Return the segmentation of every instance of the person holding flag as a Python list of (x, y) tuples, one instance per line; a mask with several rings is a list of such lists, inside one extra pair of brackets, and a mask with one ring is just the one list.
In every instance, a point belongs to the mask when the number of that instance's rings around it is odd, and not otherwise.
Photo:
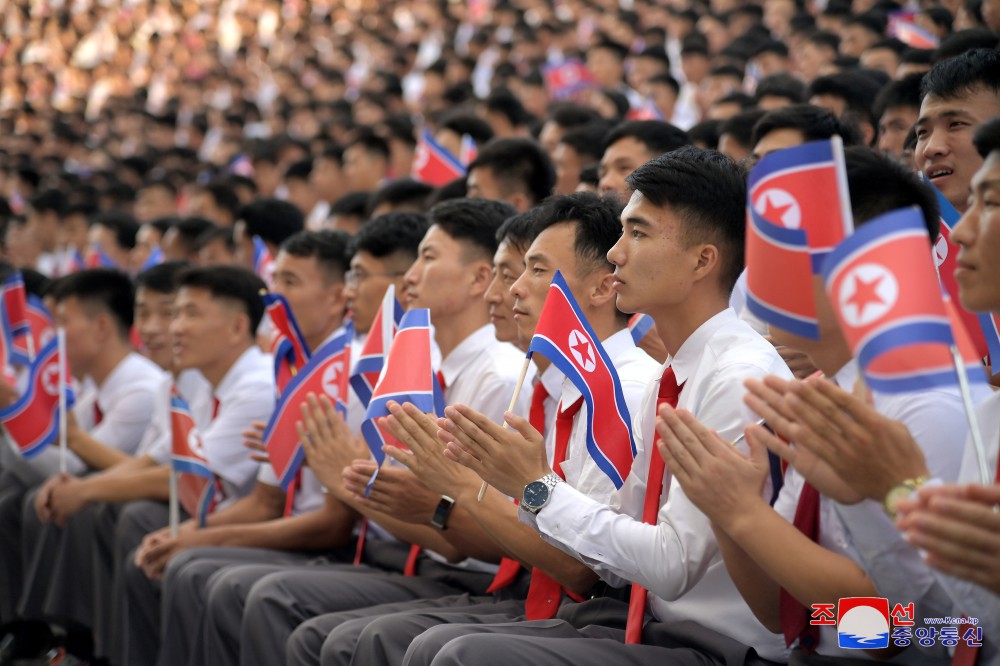
[[(517, 521), (517, 508), (502, 494), (490, 491), (481, 503), (476, 500), (481, 483), (477, 474), (443, 458), (437, 423), (409, 407), (392, 409), (394, 430), (413, 453), (394, 448), (388, 452), (412, 469), (427, 486), (449, 496), (507, 551), (509, 559), (489, 589), (493, 597), (463, 597), (411, 602), (371, 609), (369, 617), (354, 619), (358, 612), (320, 617), (303, 625), (291, 636), (288, 652), (320, 654), (319, 646), (310, 647), (302, 642), (330, 633), (322, 645), (323, 663), (372, 662), (380, 657), (391, 663), (401, 663), (411, 641), (421, 632), (440, 623), (459, 624), (553, 617), (561, 601), (591, 593), (597, 578), (588, 567), (551, 545), (533, 538), (533, 530)], [(525, 254), (526, 269), (511, 287), (517, 324), (529, 339), (558, 329), (567, 344), (574, 325), (592, 332), (600, 349), (594, 349), (589, 337), (577, 349), (584, 361), (610, 359), (628, 412), (637, 409), (659, 365), (635, 346), (627, 327), (628, 317), (616, 309), (612, 269), (605, 256), (620, 235), (619, 205), (586, 192), (553, 198), (533, 213), (532, 240)], [(529, 459), (543, 448), (568, 483), (596, 501), (607, 504), (620, 481), (619, 474), (607, 474), (588, 449), (588, 410), (604, 395), (595, 390), (589, 401), (574, 382), (565, 377), (553, 396), (558, 405), (554, 426), (543, 433), (545, 420), (535, 417), (526, 432), (506, 431), (477, 413), (469, 416), (478, 426), (498, 432), (499, 445), (517, 447), (520, 458)], [(546, 298), (569, 298), (582, 320), (573, 325), (552, 314), (564, 312), (546, 305)], [(527, 596), (510, 599), (519, 563), (534, 567)], [(631, 461), (630, 437), (627, 432), (620, 441), (601, 440), (596, 443), (607, 451), (599, 456), (615, 459), (616, 448)], [(564, 272), (572, 291), (568, 293), (551, 288), (556, 271)], [(559, 351), (566, 359), (574, 357), (573, 348), (566, 345)], [(594, 438), (608, 432), (594, 424)], [(601, 420), (615, 418), (606, 412), (598, 412)]]
[[(183, 531), (176, 540), (164, 541), (162, 553), (150, 552), (148, 560), (164, 571), (166, 596), (161, 605), (163, 609), (161, 663), (185, 663), (198, 636), (200, 614), (192, 614), (190, 609), (204, 607), (210, 594), (205, 582), (211, 577), (235, 577), (235, 569), (250, 569), (239, 565), (301, 564), (319, 552), (332, 551), (349, 540), (356, 516), (324, 493), (313, 471), (305, 467), (278, 470), (276, 459), (261, 465), (253, 491), (213, 517), (204, 529)], [(275, 290), (288, 302), (307, 347), (316, 350), (309, 363), (303, 363), (287, 390), (315, 375), (310, 384), (323, 393), (336, 380), (326, 366), (311, 370), (334, 352), (331, 345), (340, 340), (339, 349), (350, 355), (343, 342), (351, 338), (349, 328), (342, 327), (345, 308), (344, 277), (347, 267), (348, 238), (342, 231), (303, 232), (290, 237), (281, 247), (275, 265)], [(263, 441), (264, 423), (244, 426), (251, 441)], [(299, 415), (301, 406), (282, 395), (275, 412), (285, 407)], [(340, 370), (332, 369), (346, 380), (350, 358), (340, 358)], [(296, 441), (284, 440), (275, 444), (291, 450)]]
[[(387, 464), (382, 467), (369, 495), (365, 488), (378, 467), (347, 433), (340, 429), (333, 461), (321, 468), (309, 462), (331, 494), (369, 519), (369, 528), (361, 561), (365, 568), (364, 574), (347, 566), (300, 567), (263, 576), (247, 590), (230, 586), (225, 606), (244, 606), (237, 635), (224, 610), (214, 605), (207, 614), (206, 646), (239, 645), (241, 663), (269, 664), (283, 661), (285, 642), (297, 625), (315, 615), (417, 598), (433, 598), (465, 592), (482, 594), (492, 579), (499, 551), (483, 533), (458, 545), (447, 541), (446, 534), (426, 524), (442, 502), (442, 496), (426, 488), (407, 469)], [(431, 225), (419, 245), (417, 259), (404, 278), (403, 296), (407, 309), (428, 308), (435, 339), (442, 355), (441, 373), (445, 402), (471, 402), (497, 420), (510, 403), (522, 357), (513, 347), (496, 342), (483, 297), (491, 278), (491, 261), (496, 249), (495, 230), (516, 211), (504, 204), (482, 200), (453, 200), (436, 205), (429, 214)], [(421, 556), (420, 545), (429, 548)], [(211, 646), (205, 654), (215, 655)], [(285, 600), (276, 605), (270, 599)]]
[[(197, 369), (211, 387), (207, 413), (195, 410), (195, 421), (199, 425), (204, 454), (210, 469), (217, 475), (226, 499), (208, 519), (209, 526), (226, 514), (231, 516), (238, 499), (251, 492), (259, 465), (247, 456), (242, 434), (253, 421), (267, 419), (274, 407), (274, 381), (272, 361), (254, 345), (254, 334), (264, 313), (259, 293), (264, 284), (246, 269), (230, 266), (190, 268), (179, 275), (174, 317), (170, 329), (176, 371)], [(118, 643), (110, 647), (113, 660), (125, 663), (155, 663), (159, 639), (160, 572), (181, 539), (198, 530), (192, 522), (185, 523), (176, 539), (170, 538), (169, 527), (154, 532), (157, 526), (167, 525), (167, 507), (159, 502), (157, 515), (151, 517), (147, 501), (127, 505), (117, 522), (115, 552), (125, 550), (117, 593), (125, 595), (115, 599), (122, 609), (111, 635)], [(170, 462), (170, 437), (150, 454), (163, 466)]]
[[(841, 648), (835, 628), (809, 625), (811, 604), (852, 597), (881, 595), (900, 600), (908, 594), (902, 587), (891, 594), (850, 543), (864, 543), (865, 533), (877, 534), (883, 547), (888, 526), (882, 506), (872, 502), (844, 514), (842, 506), (856, 504), (862, 497), (832, 474), (817, 475), (815, 458), (803, 452), (784, 398), (790, 382), (770, 377), (764, 382), (750, 381), (746, 404), (794, 447), (757, 425), (746, 430), (752, 456), (738, 455), (687, 414), (664, 410), (660, 427), (665, 458), (688, 495), (731, 546), (723, 548), (726, 564), (745, 599), (763, 625), (781, 630), (788, 645), (800, 653), (836, 657), (857, 657), (858, 651)], [(905, 244), (891, 250), (894, 260), (906, 266), (896, 292), (888, 293), (889, 270), (864, 258), (864, 265), (847, 271), (842, 288), (829, 295), (821, 275), (812, 275), (808, 267), (784, 275), (787, 283), (807, 282), (817, 317), (817, 338), (806, 337), (783, 325), (780, 317), (765, 317), (776, 342), (804, 351), (827, 379), (810, 379), (850, 391), (870, 376), (867, 358), (863, 353), (857, 361), (851, 344), (842, 329), (836, 310), (855, 323), (875, 326), (896, 298), (901, 305), (920, 293), (943, 309), (929, 253), (930, 241), (936, 234), (937, 211), (933, 194), (919, 179), (894, 161), (866, 147), (846, 148), (846, 173), (857, 236), (849, 236), (845, 244), (882, 226), (883, 214), (904, 209), (914, 220), (909, 254)], [(950, 385), (903, 389), (871, 386), (870, 399), (877, 413), (902, 422), (916, 438), (935, 477), (955, 479), (961, 462), (952, 442), (967, 431), (967, 423), (949, 352), (943, 353), (951, 376)], [(763, 457), (766, 448), (781, 454), (790, 465), (773, 509), (759, 499), (754, 486), (769, 471)], [(896, 464), (876, 494), (881, 502), (894, 486), (905, 484), (926, 473), (913, 471), (912, 465)], [(918, 354), (907, 352), (908, 359), (936, 372), (934, 356), (926, 348)], [(748, 268), (753, 285), (754, 271), (771, 269), (773, 265), (758, 266), (752, 254)], [(829, 256), (829, 263), (839, 263), (840, 247)], [(886, 470), (882, 461), (871, 460), (864, 464)], [(982, 398), (985, 387), (981, 373), (977, 396)], [(918, 370), (912, 363), (906, 376), (914, 377)]]
[[(521, 520), (534, 527), (546, 541), (574, 555), (612, 585), (622, 587), (634, 582), (630, 603), (601, 600), (569, 607), (556, 621), (434, 628), (422, 634), (409, 646), (410, 663), (420, 663), (437, 648), (435, 663), (470, 663), (497, 664), (530, 659), (544, 649), (547, 663), (586, 664), (628, 663), (704, 663), (705, 659), (744, 661), (752, 647), (760, 657), (777, 661), (785, 656), (779, 637), (757, 624), (727, 574), (711, 526), (665, 471), (653, 437), (657, 404), (675, 404), (698, 415), (728, 439), (735, 439), (752, 418), (740, 405), (744, 380), (776, 373), (791, 376), (772, 346), (737, 318), (727, 301), (743, 265), (745, 183), (735, 163), (715, 152), (683, 147), (638, 167), (626, 181), (635, 191), (621, 216), (622, 235), (606, 256), (615, 267), (613, 283), (618, 310), (650, 313), (670, 356), (632, 418), (637, 453), (628, 477), (605, 506), (552, 475), (545, 457), (536, 454), (526, 461), (508, 446), (494, 446), (461, 423), (462, 408), (447, 410), (448, 453), (500, 491), (521, 498)], [(523, 418), (508, 415), (508, 423), (517, 430), (524, 428)], [(649, 613), (658, 621), (645, 623)]]

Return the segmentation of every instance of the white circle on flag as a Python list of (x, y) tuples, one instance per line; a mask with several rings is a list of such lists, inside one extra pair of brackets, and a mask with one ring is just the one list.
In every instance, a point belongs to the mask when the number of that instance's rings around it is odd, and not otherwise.
[(571, 353), (579, 366), (588, 373), (593, 371), (596, 367), (596, 362), (594, 350), (588, 338), (581, 331), (574, 329), (569, 335), (569, 348)]
[(40, 380), (43, 390), (48, 394), (54, 396), (58, 395), (59, 377), (59, 368), (57, 364), (51, 364), (42, 369)]
[(754, 203), (755, 210), (771, 223), (792, 229), (798, 229), (801, 225), (801, 209), (796, 199), (788, 191), (778, 188), (769, 188), (760, 193)]
[(196, 430), (192, 429), (188, 435), (188, 446), (190, 451), (197, 457), (205, 458), (202, 440)]
[(38, 347), (43, 348), (56, 337), (56, 331), (50, 327), (45, 327), (42, 331), (39, 337)]
[(841, 312), (846, 322), (853, 327), (867, 326), (877, 321), (893, 308), (899, 298), (899, 284), (893, 273), (881, 264), (871, 263), (864, 263), (856, 266), (846, 273), (840, 283), (838, 298)]
[(324, 392), (333, 400), (343, 399), (340, 393), (340, 387), (338, 381), (344, 366), (343, 361), (336, 361), (328, 366), (324, 371), (322, 378), (322, 384)]
[(938, 268), (944, 264), (948, 256), (949, 252), (948, 242), (943, 235), (939, 235), (934, 246), (934, 256), (935, 266)]
[(427, 165), (429, 157), (426, 145), (422, 142), (418, 142), (413, 161), (412, 171), (418, 172)]

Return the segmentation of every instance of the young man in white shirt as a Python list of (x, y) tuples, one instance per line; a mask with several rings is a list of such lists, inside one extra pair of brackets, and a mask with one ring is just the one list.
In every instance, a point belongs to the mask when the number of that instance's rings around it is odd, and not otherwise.
[(128, 339), (133, 320), (133, 287), (127, 275), (114, 270), (96, 269), (79, 272), (60, 281), (55, 288), (55, 320), (66, 332), (66, 355), (71, 373), (87, 386), (78, 393), (78, 401), (68, 416), (66, 466), (69, 474), (57, 474), (60, 454), (58, 447), (50, 447), (25, 464), (32, 468), (54, 474), (37, 492), (26, 495), (22, 516), (21, 548), (27, 565), (19, 611), (24, 616), (38, 616), (42, 611), (63, 532), (50, 522), (49, 499), (56, 486), (75, 482), (75, 476), (132, 459), (150, 421), (155, 400), (155, 389), (164, 376), (158, 365), (134, 352)]
[[(497, 560), (501, 553), (482, 537), (456, 547), (431, 526), (400, 520), (399, 515), (419, 515), (426, 524), (440, 502), (440, 495), (430, 492), (407, 470), (389, 464), (382, 467), (369, 498), (359, 499), (375, 468), (363, 444), (349, 436), (338, 452), (342, 459), (323, 472), (311, 465), (330, 494), (370, 519), (363, 560), (366, 565), (359, 570), (350, 565), (298, 567), (264, 576), (248, 590), (235, 586), (217, 587), (213, 595), (226, 600), (226, 606), (244, 605), (241, 625), (230, 622), (233, 616), (209, 606), (205, 619), (205, 660), (223, 664), (237, 655), (241, 663), (276, 664), (284, 659), (284, 643), (291, 631), (304, 620), (322, 613), (424, 597), (437, 597), (464, 591), (482, 593), (490, 582), (493, 566), (474, 558)], [(403, 301), (407, 307), (428, 307), (443, 361), (441, 368), (445, 401), (471, 400), (498, 417), (510, 403), (522, 357), (516, 349), (495, 340), (483, 297), (491, 278), (491, 260), (496, 247), (495, 232), (504, 219), (516, 212), (505, 204), (483, 200), (454, 200), (437, 205), (429, 214), (431, 225), (419, 246), (417, 260), (404, 277)], [(398, 576), (411, 556), (411, 542), (427, 549), (414, 563), (417, 575)], [(388, 509), (380, 501), (396, 502)]]
[[(464, 406), (447, 410), (446, 429), (457, 437), (447, 450), (500, 491), (522, 497), (520, 518), (537, 529), (543, 539), (580, 559), (613, 586), (634, 582), (649, 590), (648, 604), (639, 605), (645, 594), (633, 586), (634, 612), (626, 604), (605, 599), (562, 607), (555, 621), (433, 628), (417, 638), (407, 652), (408, 663), (486, 664), (543, 658), (546, 663), (587, 664), (628, 663), (749, 663), (785, 657), (779, 637), (758, 624), (728, 576), (709, 522), (667, 473), (660, 482), (646, 483), (662, 471), (653, 430), (657, 402), (671, 402), (698, 415), (727, 440), (734, 440), (754, 417), (742, 406), (743, 380), (774, 374), (790, 375), (772, 346), (736, 317), (727, 300), (743, 265), (745, 183), (735, 163), (715, 152), (684, 147), (648, 162), (626, 179), (635, 191), (621, 216), (623, 234), (607, 256), (614, 265), (618, 309), (652, 315), (669, 355), (659, 382), (651, 385), (632, 422), (638, 451), (629, 476), (607, 506), (552, 478), (544, 455), (516, 457), (507, 446), (493, 446), (475, 430), (483, 428), (502, 443), (508, 438), (500, 428), (486, 425)], [(623, 625), (631, 641), (641, 636), (645, 645), (622, 645)], [(525, 433), (524, 419), (507, 416), (511, 427)], [(656, 620), (642, 627), (644, 610)]]
[[(605, 256), (620, 234), (620, 206), (587, 193), (552, 198), (533, 212), (532, 241), (524, 256), (526, 270), (509, 288), (514, 299), (514, 316), (526, 339), (531, 339), (556, 269), (561, 271), (619, 375), (625, 403), (637, 411), (649, 382), (655, 375), (658, 364), (635, 346), (627, 326), (628, 317), (616, 309), (612, 269)], [(400, 663), (411, 639), (426, 629), (441, 623), (500, 622), (526, 616), (525, 599), (505, 599), (502, 593), (492, 598), (446, 598), (325, 616), (298, 629), (287, 645), (289, 661), (296, 664), (319, 663)], [(479, 477), (455, 463), (432, 458), (441, 455), (441, 445), (436, 438), (437, 424), (407, 408), (404, 413), (393, 410), (408, 435), (402, 441), (414, 449), (419, 441), (425, 442), (422, 455), (400, 457), (428, 487), (454, 499), (455, 507), (466, 512), (526, 570), (536, 566), (575, 594), (587, 594), (595, 584), (596, 576), (582, 564), (553, 547), (534, 538), (533, 531), (517, 522), (517, 510), (508, 497), (491, 491), (478, 503)], [(553, 394), (560, 406), (555, 428), (534, 435), (545, 439), (548, 458), (558, 464), (568, 483), (598, 501), (607, 503), (615, 488), (610, 478), (599, 468), (587, 451), (587, 412), (581, 392), (565, 377)], [(561, 589), (537, 581), (526, 602), (530, 617), (553, 614), (564, 596)], [(321, 645), (309, 646), (308, 641), (323, 624), (329, 634)]]
[[(713, 521), (728, 568), (746, 600), (764, 625), (783, 631), (787, 642), (801, 653), (855, 659), (892, 657), (890, 653), (840, 649), (835, 626), (814, 627), (790, 618), (810, 613), (814, 603), (835, 603), (842, 598), (878, 595), (874, 581), (863, 571), (863, 561), (849, 536), (856, 529), (883, 528), (884, 518), (857, 516), (848, 525), (838, 516), (836, 501), (854, 504), (859, 498), (841, 484), (815, 479), (809, 488), (797, 468), (811, 470), (815, 460), (804, 456), (785, 474), (785, 482), (773, 509), (757, 497), (754, 488), (760, 474), (767, 475), (767, 467), (758, 465), (764, 457), (746, 459), (712, 447), (712, 440), (692, 438), (692, 427), (674, 415), (668, 415), (664, 441), (670, 452), (678, 451), (675, 473), (689, 496)], [(920, 445), (932, 475), (951, 482), (959, 474), (959, 448), (968, 427), (958, 388), (942, 388), (897, 394), (871, 393), (873, 404), (880, 414), (903, 423)], [(901, 208), (918, 206), (927, 224), (928, 242), (937, 236), (938, 214), (933, 192), (904, 167), (866, 147), (847, 148), (846, 169), (855, 226), (860, 227), (877, 216)], [(813, 291), (819, 323), (819, 338), (812, 341), (771, 325), (774, 341), (802, 350), (829, 379), (844, 390), (853, 390), (860, 373), (835, 315), (822, 278), (813, 275)], [(747, 403), (784, 437), (793, 439), (783, 420), (766, 401), (772, 394), (759, 384)], [(764, 436), (755, 428), (750, 430), (750, 443), (760, 455), (765, 451)], [(817, 516), (819, 526), (809, 536), (796, 527)], [(897, 660), (915, 664), (920, 656), (908, 649)], [(885, 478), (885, 493), (908, 478)], [(890, 597), (890, 604), (908, 603), (909, 599)], [(691, 457), (702, 461), (697, 467), (690, 466)], [(750, 271), (774, 268), (750, 265)], [(975, 396), (984, 398), (985, 386)], [(781, 587), (789, 596), (778, 594)]]
[[(225, 499), (208, 519), (209, 526), (221, 516), (226, 508), (252, 489), (259, 465), (247, 455), (242, 434), (253, 421), (267, 421), (274, 406), (274, 383), (273, 360), (256, 348), (254, 335), (265, 310), (259, 294), (264, 287), (263, 282), (246, 269), (228, 266), (189, 269), (178, 277), (179, 286), (171, 332), (176, 370), (197, 369), (213, 388), (207, 409), (193, 409), (208, 466), (215, 472)], [(125, 557), (121, 595), (124, 604), (121, 614), (120, 636), (124, 641), (121, 663), (155, 663), (159, 634), (159, 577), (152, 579), (146, 575), (157, 573), (178, 543), (162, 530), (146, 536), (136, 555)], [(136, 535), (163, 526), (162, 516), (152, 525), (141, 501), (125, 507), (118, 524), (118, 535)], [(184, 531), (196, 529), (191, 523), (186, 523)]]

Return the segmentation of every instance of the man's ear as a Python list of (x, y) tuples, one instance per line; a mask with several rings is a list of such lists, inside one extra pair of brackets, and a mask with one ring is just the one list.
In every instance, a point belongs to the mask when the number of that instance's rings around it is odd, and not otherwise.
[(472, 278), (471, 287), (473, 291), (473, 295), (483, 298), (493, 278), (492, 270), (492, 263), (481, 261), (477, 261), (469, 266)]
[(693, 275), (694, 281), (700, 281), (717, 271), (720, 260), (720, 254), (718, 248), (712, 244), (704, 244), (697, 248), (696, 262)]

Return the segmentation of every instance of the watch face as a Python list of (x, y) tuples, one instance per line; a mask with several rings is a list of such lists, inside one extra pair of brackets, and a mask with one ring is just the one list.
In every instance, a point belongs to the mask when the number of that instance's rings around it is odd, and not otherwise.
[(540, 481), (534, 481), (525, 486), (522, 500), (525, 505), (532, 508), (540, 508), (547, 500), (551, 489), (544, 483)]

